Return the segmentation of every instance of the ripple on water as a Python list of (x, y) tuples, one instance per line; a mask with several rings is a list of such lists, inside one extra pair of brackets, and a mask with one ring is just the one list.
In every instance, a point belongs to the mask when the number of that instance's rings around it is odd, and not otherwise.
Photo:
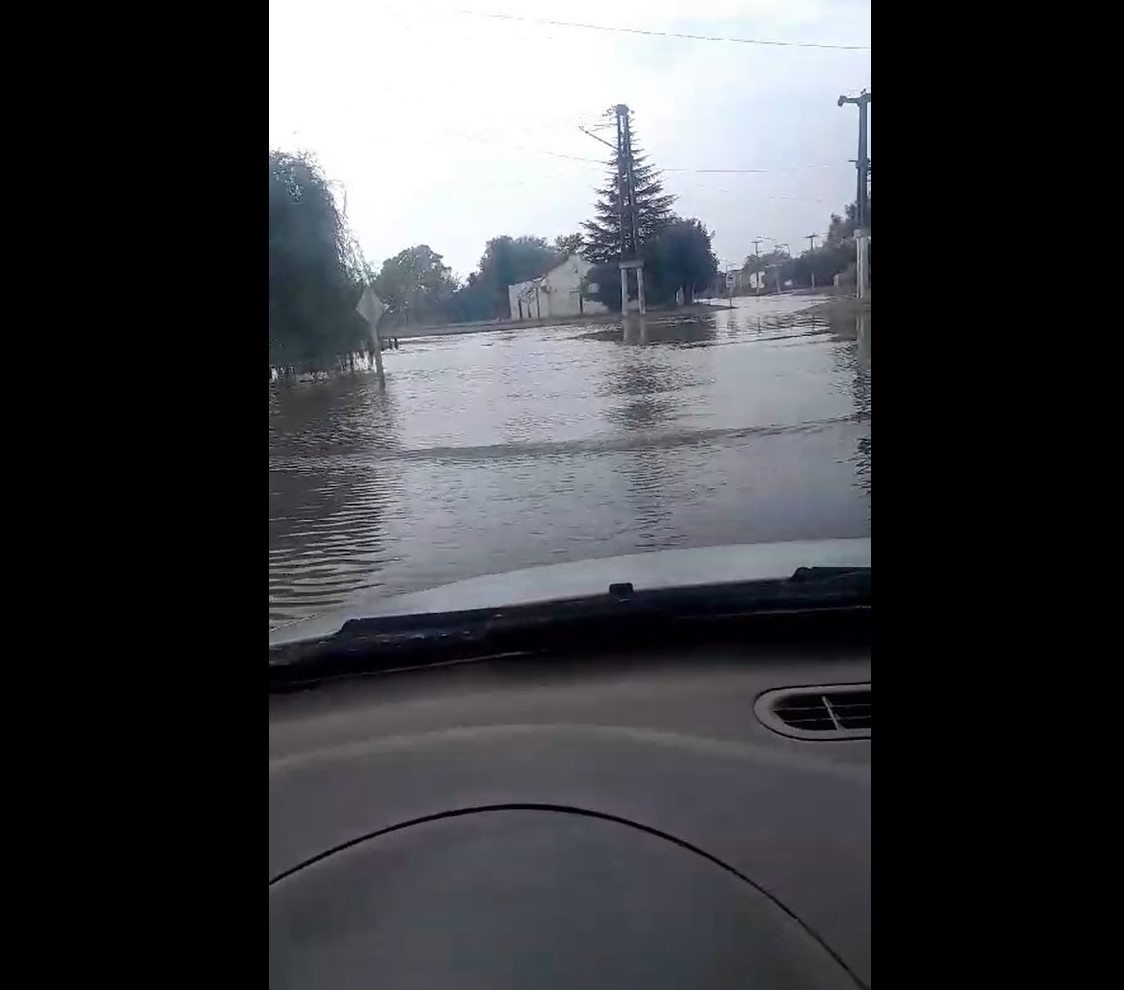
[(270, 390), (270, 625), (277, 625), (340, 605), (353, 596), (404, 592), (483, 573), (648, 549), (785, 539), (869, 535), (870, 480), (869, 316), (863, 333), (758, 301), (687, 321), (663, 317), (639, 328), (573, 326), (402, 341), (386, 358), (387, 391), (370, 374)]

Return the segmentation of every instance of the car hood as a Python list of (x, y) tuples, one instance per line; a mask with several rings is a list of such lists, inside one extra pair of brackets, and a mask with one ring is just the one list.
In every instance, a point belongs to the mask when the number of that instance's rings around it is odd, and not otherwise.
[(638, 590), (785, 578), (802, 566), (871, 566), (870, 538), (729, 545), (703, 548), (665, 550), (542, 566), (472, 578), (418, 592), (379, 598), (358, 599), (341, 608), (271, 630), (269, 646), (334, 634), (349, 619), (493, 608), (578, 598), (607, 592), (611, 583), (629, 582)]

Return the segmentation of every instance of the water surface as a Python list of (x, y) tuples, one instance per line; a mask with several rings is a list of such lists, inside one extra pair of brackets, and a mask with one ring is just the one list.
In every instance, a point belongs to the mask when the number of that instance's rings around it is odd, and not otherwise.
[(736, 300), (737, 307), (685, 318), (663, 313), (613, 324), (525, 329), (406, 340), (385, 355), (386, 392), (370, 374), (270, 388), (270, 627), (312, 615), (355, 597), (387, 595), (514, 568), (656, 549), (780, 540), (865, 536), (870, 534), (870, 320), (834, 322), (800, 311), (818, 300), (789, 297)]

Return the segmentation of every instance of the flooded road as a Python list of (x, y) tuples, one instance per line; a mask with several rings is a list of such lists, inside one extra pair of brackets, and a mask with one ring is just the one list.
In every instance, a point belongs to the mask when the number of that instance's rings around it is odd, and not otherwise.
[(357, 595), (378, 596), (412, 591), (486, 573), (646, 550), (795, 539), (867, 536), (870, 532), (870, 316), (838, 323), (800, 311), (819, 300), (791, 297), (735, 300), (736, 308), (683, 318), (663, 312), (623, 332), (618, 324), (539, 328), (406, 340), (385, 356), (386, 393), (369, 373), (291, 386), (270, 386), (269, 627), (330, 609)]

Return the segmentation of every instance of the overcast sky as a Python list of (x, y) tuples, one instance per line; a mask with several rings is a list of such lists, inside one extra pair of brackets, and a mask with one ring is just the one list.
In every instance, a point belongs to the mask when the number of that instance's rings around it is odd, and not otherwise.
[[(696, 34), (842, 45), (870, 46), (870, 3), (863, 0), (620, 0), (613, 6), (598, 0), (463, 0), (465, 6), (441, 0), (271, 0), (269, 10), (269, 148), (311, 151), (346, 193), (348, 221), (373, 265), (413, 244), (428, 243), (462, 277), (475, 268), (488, 237), (503, 235), (574, 233), (591, 213), (594, 185), (602, 182), (604, 166), (563, 156), (601, 160), (612, 152), (578, 130), (616, 102), (632, 107), (637, 141), (660, 169), (680, 215), (698, 217), (715, 233), (714, 248), (721, 261), (740, 264), (758, 236), (789, 243), (794, 254), (807, 246), (806, 234), (825, 232), (830, 214), (854, 198), (857, 108), (836, 106), (837, 96), (870, 86), (870, 51), (779, 47), (637, 36), (482, 17), (462, 10)], [(687, 171), (736, 168), (768, 170), (745, 175)]]

